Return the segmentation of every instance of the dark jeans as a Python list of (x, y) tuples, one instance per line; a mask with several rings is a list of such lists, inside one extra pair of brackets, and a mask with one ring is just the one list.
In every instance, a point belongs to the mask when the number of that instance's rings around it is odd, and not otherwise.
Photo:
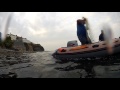
[(90, 39), (84, 36), (78, 36), (78, 38), (83, 46), (85, 44), (90, 44), (91, 43)]

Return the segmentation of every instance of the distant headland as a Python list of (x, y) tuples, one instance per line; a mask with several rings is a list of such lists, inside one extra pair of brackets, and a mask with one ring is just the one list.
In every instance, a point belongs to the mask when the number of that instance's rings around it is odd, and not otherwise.
[(42, 47), (40, 44), (36, 44), (30, 41), (25, 38), (21, 37), (20, 36), (11, 34), (11, 33), (6, 35), (6, 38), (3, 42), (1, 39), (2, 34), (0, 31), (0, 49), (3, 50), (1, 49), (10, 50), (22, 52), (39, 52), (44, 51), (43, 45)]

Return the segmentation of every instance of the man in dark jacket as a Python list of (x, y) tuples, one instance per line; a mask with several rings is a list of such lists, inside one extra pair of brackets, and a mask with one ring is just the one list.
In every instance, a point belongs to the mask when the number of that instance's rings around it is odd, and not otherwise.
[(104, 35), (103, 29), (102, 31), (101, 29), (101, 33), (99, 37), (99, 41), (104, 41), (105, 40)]
[(88, 36), (87, 31), (85, 25), (87, 20), (85, 19), (87, 18), (83, 18), (83, 20), (79, 19), (78, 21), (77, 19), (77, 34), (78, 38), (83, 46), (85, 44), (90, 44), (91, 42), (90, 38)]

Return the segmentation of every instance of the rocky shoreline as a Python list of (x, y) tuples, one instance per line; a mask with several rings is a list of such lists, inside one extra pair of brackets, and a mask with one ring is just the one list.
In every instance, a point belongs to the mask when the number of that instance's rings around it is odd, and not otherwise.
[(0, 56), (11, 56), (22, 55), (23, 53), (23, 52), (11, 50), (4, 49), (0, 49)]
[(24, 53), (36, 53), (38, 51), (17, 51), (13, 50), (3, 49), (0, 48), (0, 56), (16, 56), (17, 55), (18, 56), (23, 54)]
[(30, 58), (29, 60), (30, 57), (27, 55), (30, 53), (36, 53), (34, 52), (23, 52), (11, 50), (4, 49), (0, 49), (0, 67), (8, 66), (21, 63), (26, 63), (30, 62)]
[[(30, 53), (24, 53), (16, 51), (6, 50), (2, 50), (4, 51), (0, 51), (0, 78), (17, 78), (17, 74), (16, 74), (13, 69), (13, 72), (10, 68), (15, 65), (15, 66), (19, 66), (20, 64), (24, 64), (23, 65), (31, 62), (31, 58), (29, 54)], [(29, 64), (25, 66), (21, 66), (20, 68), (25, 68), (31, 66)]]

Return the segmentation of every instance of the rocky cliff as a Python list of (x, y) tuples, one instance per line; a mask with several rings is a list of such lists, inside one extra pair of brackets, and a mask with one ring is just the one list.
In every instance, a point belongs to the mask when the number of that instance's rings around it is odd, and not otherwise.
[(44, 48), (39, 44), (31, 44), (33, 48), (33, 51), (44, 51)]
[(25, 47), (26, 47), (26, 51), (33, 51), (33, 49), (32, 45), (28, 43), (24, 43)]
[(10, 35), (9, 38), (8, 36), (4, 42), (0, 42), (0, 48), (5, 49), (15, 50), (20, 51), (24, 51), (22, 52), (27, 51), (31, 51), (29, 52), (38, 51), (44, 51), (43, 45), (42, 47), (40, 44), (36, 44), (32, 43), (23, 42), (22, 37), (17, 37), (16, 40), (11, 40), (11, 39)]

